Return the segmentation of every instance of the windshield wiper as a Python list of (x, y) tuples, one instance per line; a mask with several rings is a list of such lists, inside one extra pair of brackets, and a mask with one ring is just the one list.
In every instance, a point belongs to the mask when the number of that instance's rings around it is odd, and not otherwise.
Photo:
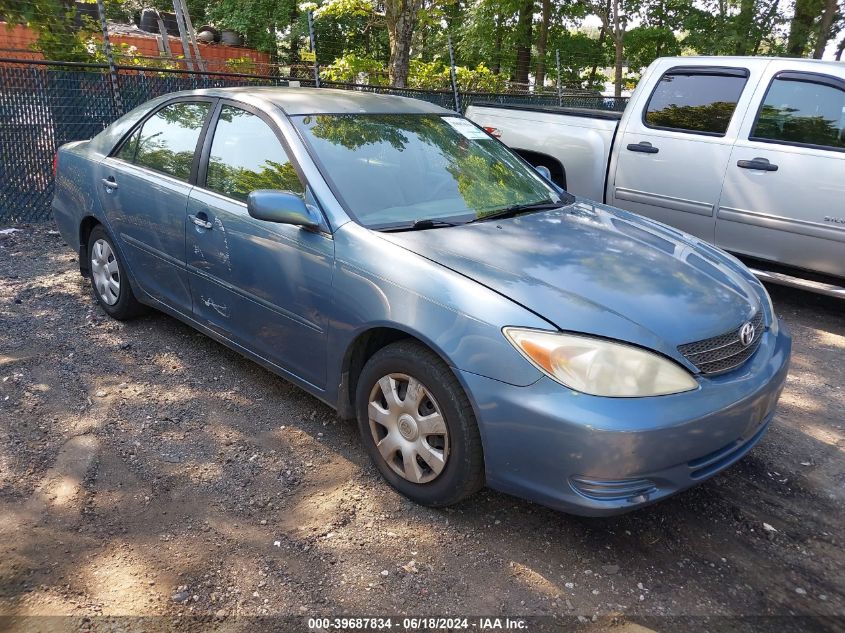
[(562, 201), (555, 202), (550, 199), (546, 199), (538, 202), (511, 205), (500, 210), (478, 217), (470, 222), (477, 222), (512, 217), (520, 214), (526, 212), (560, 208), (566, 204)]
[(419, 219), (410, 224), (388, 227), (380, 230), (383, 232), (396, 232), (418, 230), (422, 230), (434, 228), (438, 228), (458, 226), (464, 222), (454, 222), (446, 220), (434, 219)]

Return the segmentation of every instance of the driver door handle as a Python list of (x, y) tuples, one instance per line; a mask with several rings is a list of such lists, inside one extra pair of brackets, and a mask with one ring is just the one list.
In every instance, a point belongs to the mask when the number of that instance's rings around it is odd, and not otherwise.
[(196, 225), (201, 228), (209, 230), (213, 228), (212, 222), (208, 220), (207, 216), (202, 212), (195, 215), (188, 215), (189, 219)]
[(655, 147), (649, 142), (645, 141), (640, 142), (635, 144), (627, 144), (627, 150), (635, 152), (654, 154), (658, 153), (659, 149)]
[(114, 178), (110, 176), (110, 177), (101, 179), (102, 184), (106, 187), (107, 190), (113, 190), (118, 188), (118, 185)]

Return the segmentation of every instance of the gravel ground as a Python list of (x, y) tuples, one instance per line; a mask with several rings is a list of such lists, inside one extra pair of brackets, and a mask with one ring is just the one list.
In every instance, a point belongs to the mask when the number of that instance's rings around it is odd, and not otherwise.
[[(373, 615), (532, 615), (558, 622), (624, 631), (676, 629), (667, 616), (699, 616), (713, 631), (749, 623), (755, 627), (842, 630), (845, 625), (845, 451), (845, 303), (795, 291), (771, 287), (777, 311), (795, 334), (793, 365), (772, 430), (743, 461), (703, 485), (649, 508), (614, 519), (578, 519), (489, 490), (456, 507), (435, 511), (412, 504), (384, 484), (359, 447), (356, 430), (317, 400), (179, 322), (158, 313), (125, 324), (108, 319), (95, 304), (73, 253), (49, 225), (0, 236), (0, 616), (0, 630), (45, 630), (45, 615), (73, 616), (57, 621), (94, 629), (111, 616), (151, 616), (145, 628), (255, 630), (256, 616)], [(736, 621), (722, 616), (807, 616)]]

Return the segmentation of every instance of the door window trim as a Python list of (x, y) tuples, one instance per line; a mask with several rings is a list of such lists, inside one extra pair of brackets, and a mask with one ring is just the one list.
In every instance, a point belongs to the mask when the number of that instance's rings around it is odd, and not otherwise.
[(801, 71), (787, 71), (779, 71), (771, 78), (759, 103), (748, 134), (748, 141), (756, 142), (774, 145), (781, 145), (841, 153), (845, 153), (845, 147), (839, 148), (823, 145), (776, 139), (770, 139), (753, 136), (767, 98), (776, 80), (818, 84), (841, 90), (845, 94), (845, 80), (835, 76), (820, 73)]
[[(207, 187), (208, 161), (221, 110), (226, 105), (241, 109), (258, 117), (269, 127), (279, 142), (288, 160), (293, 167), (306, 192), (309, 188), (309, 182), (295, 157), (290, 145), (282, 132), (276, 124), (265, 112), (253, 105), (230, 98), (224, 97), (218, 99), (201, 137), (202, 144), (199, 154), (198, 168), (194, 186), (203, 191), (217, 196), (226, 201), (239, 204), (246, 208), (246, 202), (231, 197)], [(315, 202), (320, 214), (321, 222), (321, 232), (330, 233), (330, 224), (320, 202), (311, 188), (311, 196)]]
[[(651, 92), (641, 112), (641, 122), (646, 128), (650, 129), (718, 138), (724, 138), (734, 119), (738, 105), (748, 85), (748, 80), (750, 76), (750, 70), (742, 67), (718, 66), (674, 66), (663, 72)], [(694, 130), (649, 124), (646, 119), (652, 99), (659, 88), (663, 79), (668, 75), (682, 75), (691, 76), (695, 75), (710, 76), (719, 76), (743, 78), (744, 82), (725, 132), (713, 132)]]
[[(120, 161), (138, 169), (144, 170), (152, 174), (167, 176), (180, 183), (186, 183), (190, 185), (195, 185), (199, 167), (200, 151), (219, 98), (202, 95), (180, 95), (162, 103), (148, 112), (119, 140), (108, 154), (107, 158)], [(184, 102), (192, 103), (201, 102), (210, 103), (209, 111), (206, 116), (195, 146), (190, 175), (187, 180), (132, 162), (126, 161), (117, 155), (136, 132), (142, 129), (146, 122), (168, 106)]]

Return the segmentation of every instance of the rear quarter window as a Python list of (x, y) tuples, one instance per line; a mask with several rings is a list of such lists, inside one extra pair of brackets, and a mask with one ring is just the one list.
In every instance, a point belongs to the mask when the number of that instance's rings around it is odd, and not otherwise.
[(701, 70), (681, 69), (671, 69), (662, 76), (650, 97), (644, 115), (644, 123), (648, 127), (694, 133), (721, 136), (726, 133), (738, 101), (746, 84), (748, 73), (742, 69), (731, 69), (719, 70), (703, 68)]

